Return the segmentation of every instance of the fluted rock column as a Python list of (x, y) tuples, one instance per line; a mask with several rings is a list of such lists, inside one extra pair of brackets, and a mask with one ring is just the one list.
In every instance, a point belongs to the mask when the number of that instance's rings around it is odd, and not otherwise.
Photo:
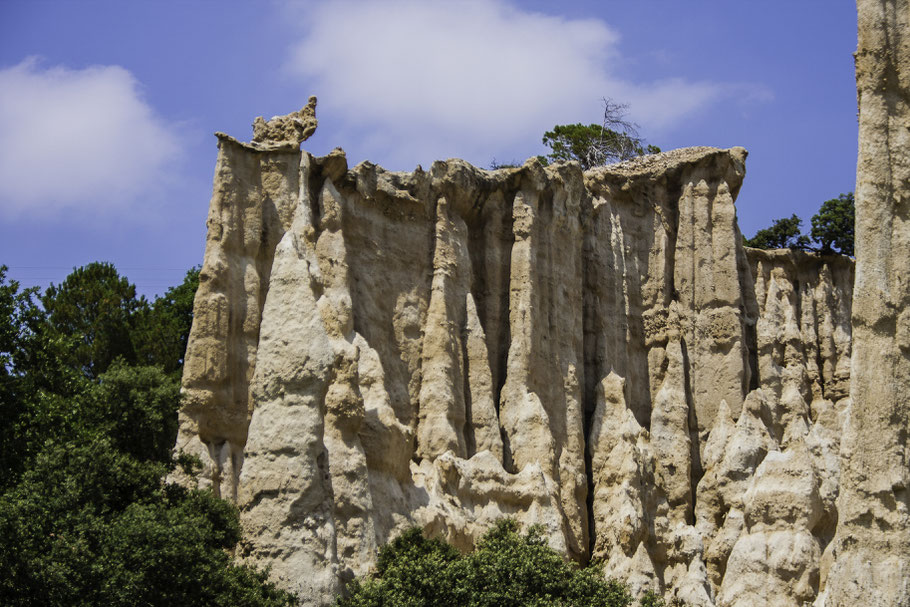
[(827, 581), (825, 605), (910, 605), (910, 391), (910, 202), (910, 48), (906, 38), (910, 29), (910, 0), (857, 0), (859, 37), (856, 64), (860, 127), (856, 196), (856, 278), (854, 287), (851, 404), (841, 442), (841, 490), (838, 503), (839, 516), (833, 565)]

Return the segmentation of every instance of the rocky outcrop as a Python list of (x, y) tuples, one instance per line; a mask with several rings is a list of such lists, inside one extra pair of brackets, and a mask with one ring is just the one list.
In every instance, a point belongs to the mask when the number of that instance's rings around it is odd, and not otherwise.
[(843, 428), (841, 459), (841, 488), (838, 504), (839, 518), (823, 605), (838, 606), (857, 605), (910, 606), (910, 393), (910, 285), (907, 278), (910, 265), (910, 157), (910, 50), (906, 38), (910, 29), (910, 3), (906, 0), (858, 0), (859, 36), (856, 64), (859, 111), (859, 152), (856, 191), (856, 279), (853, 312), (854, 345), (852, 362), (851, 401)]
[(584, 172), (574, 163), (543, 167), (534, 159), (520, 167), (486, 172), (454, 159), (408, 173), (392, 173), (366, 162), (350, 169), (340, 149), (320, 159), (289, 145), (250, 145), (221, 134), (207, 244), (187, 356), (178, 448), (199, 455), (206, 466), (200, 482), (239, 505), (246, 539), (239, 558), (271, 567), (271, 575), (311, 605), (326, 604), (346, 581), (370, 569), (379, 547), (407, 526), (418, 525), (466, 550), (500, 516), (543, 525), (552, 546), (579, 562), (602, 558), (609, 573), (696, 605), (797, 605), (814, 599), (823, 583), (838, 514), (839, 436), (849, 402), (852, 262), (844, 257), (743, 249), (733, 205), (744, 175), (744, 149), (688, 148)]
[(300, 110), (284, 116), (276, 116), (267, 121), (261, 116), (254, 119), (252, 145), (261, 149), (272, 149), (284, 147), (296, 149), (315, 132), (318, 124), (315, 114), (317, 100), (315, 96), (310, 96), (307, 105)]

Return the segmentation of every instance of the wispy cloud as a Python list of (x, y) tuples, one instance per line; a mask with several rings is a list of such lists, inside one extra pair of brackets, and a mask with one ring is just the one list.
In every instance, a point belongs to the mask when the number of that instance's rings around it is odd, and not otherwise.
[(97, 66), (76, 70), (58, 66), (44, 67), (36, 58), (29, 58), (17, 65), (0, 70), (0, 214), (7, 217), (41, 217), (68, 210), (85, 211), (82, 215), (90, 221), (97, 212), (119, 215), (134, 211), (148, 193), (159, 191), (180, 151), (180, 136), (143, 100), (139, 83), (130, 72), (120, 66)]
[(300, 37), (292, 51), (288, 69), (310, 91), (320, 96), (320, 120), (330, 121), (376, 161), (402, 167), (454, 154), (484, 163), (494, 156), (503, 160), (537, 153), (542, 133), (558, 123), (598, 120), (603, 96), (631, 105), (631, 116), (645, 131), (670, 127), (725, 95), (725, 84), (675, 79), (651, 82), (632, 82), (616, 77), (610, 67), (620, 61), (618, 32), (597, 19), (570, 19), (526, 11), (505, 0), (467, 0), (458, 2), (345, 0), (291, 5), (289, 12), (301, 25)]

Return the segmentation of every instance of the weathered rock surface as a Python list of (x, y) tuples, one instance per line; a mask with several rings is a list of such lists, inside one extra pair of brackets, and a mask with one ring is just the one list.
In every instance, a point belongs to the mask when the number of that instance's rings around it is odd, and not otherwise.
[(266, 122), (262, 116), (254, 118), (252, 145), (262, 149), (272, 149), (286, 147), (296, 150), (302, 142), (308, 139), (315, 131), (318, 125), (315, 113), (317, 101), (316, 96), (310, 96), (307, 105), (300, 110), (284, 116), (275, 116)]
[(454, 159), (408, 173), (391, 173), (367, 162), (349, 169), (340, 149), (319, 159), (290, 145), (249, 145), (221, 135), (208, 237), (186, 365), (178, 448), (200, 455), (206, 466), (201, 482), (239, 505), (245, 537), (241, 558), (271, 567), (272, 575), (309, 605), (327, 604), (344, 582), (372, 566), (376, 548), (412, 524), (466, 549), (502, 515), (545, 526), (551, 545), (579, 562), (602, 557), (610, 574), (625, 577), (637, 591), (649, 587), (693, 605), (798, 605), (817, 596), (838, 517), (840, 431), (849, 405), (852, 262), (844, 257), (743, 249), (733, 206), (744, 175), (744, 149), (688, 148), (588, 171), (571, 164), (485, 171)]
[(859, 33), (856, 67), (859, 108), (859, 152), (856, 191), (856, 279), (852, 321), (854, 341), (851, 386), (851, 405), (847, 408), (841, 448), (841, 489), (837, 506), (839, 515), (825, 592), (820, 604), (836, 607), (851, 605), (910, 606), (910, 280), (910, 153), (910, 45), (910, 3), (906, 0), (857, 0)]

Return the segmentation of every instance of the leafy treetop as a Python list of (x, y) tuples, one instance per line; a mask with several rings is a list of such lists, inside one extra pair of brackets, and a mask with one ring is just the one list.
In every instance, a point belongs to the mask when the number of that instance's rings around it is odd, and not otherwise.
[(824, 202), (819, 211), (811, 220), (811, 236), (819, 245), (820, 252), (827, 253), (837, 251), (843, 254), (854, 256), (854, 240), (855, 206), (854, 194), (852, 192), (847, 194), (841, 194), (836, 198)]
[(745, 245), (753, 248), (768, 249), (787, 248), (803, 250), (809, 248), (810, 244), (809, 238), (801, 234), (801, 219), (795, 214), (790, 217), (774, 220), (772, 226), (760, 230), (750, 239), (745, 239)]
[(0, 496), (0, 560), (0, 604), (12, 607), (61, 607), (106, 605), (112, 607), (194, 605), (202, 606), (243, 605), (253, 607), (291, 607), (297, 598), (267, 582), (264, 573), (232, 563), (229, 552), (241, 537), (236, 507), (206, 491), (190, 490), (160, 481), (169, 466), (153, 462), (141, 462), (122, 452), (104, 436), (98, 434), (90, 439), (47, 444), (33, 465), (16, 485)]
[(60, 339), (68, 342), (68, 363), (94, 380), (119, 357), (129, 364), (150, 364), (160, 366), (165, 373), (180, 376), (193, 316), (193, 301), (199, 282), (199, 267), (189, 269), (182, 284), (171, 288), (151, 304), (143, 297), (137, 297), (135, 286), (119, 274), (111, 263), (95, 262), (76, 269), (58, 286), (52, 284), (41, 298), (47, 317), (48, 328)]
[(111, 263), (95, 262), (76, 269), (58, 286), (51, 284), (41, 298), (49, 326), (61, 336), (70, 340), (71, 364), (80, 369), (90, 378), (96, 378), (119, 356), (130, 362), (136, 362), (135, 347), (132, 337), (137, 312), (147, 304), (144, 299), (137, 299), (135, 286), (119, 274)]
[(152, 305), (143, 309), (142, 315), (137, 324), (137, 330), (140, 334), (140, 344), (137, 354), (139, 360), (145, 364), (157, 364), (167, 373), (179, 376), (182, 371), (184, 356), (192, 323), (194, 298), (199, 285), (200, 268), (196, 266), (187, 272), (182, 283), (167, 290), (163, 296), (157, 298)]
[(846, 255), (854, 255), (854, 234), (855, 206), (852, 192), (824, 202), (819, 211), (811, 219), (811, 238), (801, 233), (801, 219), (795, 214), (790, 217), (775, 220), (771, 226), (758, 231), (752, 238), (744, 238), (745, 246), (764, 249), (787, 248), (802, 250), (810, 250), (826, 254), (837, 252)]

